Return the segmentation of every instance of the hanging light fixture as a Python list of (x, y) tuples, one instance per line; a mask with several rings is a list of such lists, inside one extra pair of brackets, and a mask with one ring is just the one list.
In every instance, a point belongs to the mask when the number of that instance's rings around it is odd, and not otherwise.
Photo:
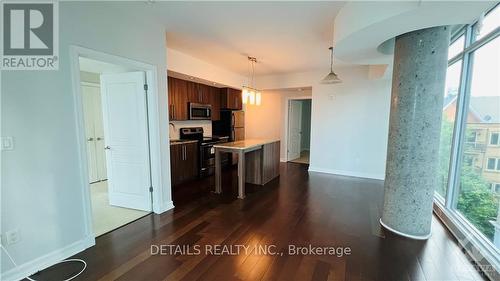
[(333, 70), (333, 47), (328, 48), (331, 52), (331, 56), (330, 73), (326, 76), (321, 80), (322, 85), (323, 84), (332, 84), (341, 83), (342, 81), (338, 76)]
[(257, 59), (254, 57), (250, 57), (249, 55), (248, 59), (249, 63), (251, 66), (251, 74), (249, 75), (251, 78), (249, 85), (245, 86), (242, 87), (242, 98), (243, 104), (260, 105), (261, 103), (261, 92), (257, 89), (254, 86), (254, 80), (255, 64), (257, 63)]

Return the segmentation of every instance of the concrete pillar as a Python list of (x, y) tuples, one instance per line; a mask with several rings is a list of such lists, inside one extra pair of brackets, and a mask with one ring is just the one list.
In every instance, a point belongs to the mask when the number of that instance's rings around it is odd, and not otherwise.
[(435, 188), (438, 182), (438, 167), (441, 122), (447, 63), (448, 48), (450, 40), (450, 34), (448, 26), (439, 26), (411, 32), (396, 37), (395, 43), (388, 144), (383, 212), (380, 221), (383, 227), (400, 235), (415, 239), (427, 239), (431, 232), (432, 207)]

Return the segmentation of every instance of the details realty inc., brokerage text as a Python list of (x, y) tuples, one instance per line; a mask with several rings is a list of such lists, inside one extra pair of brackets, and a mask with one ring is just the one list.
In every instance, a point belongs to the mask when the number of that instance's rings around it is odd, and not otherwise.
[(350, 247), (334, 246), (297, 245), (291, 244), (280, 248), (276, 245), (272, 244), (266, 245), (248, 245), (240, 244), (226, 245), (222, 244), (206, 245), (185, 245), (163, 244), (152, 244), (150, 248), (151, 255), (209, 255), (222, 256), (251, 255), (276, 255), (281, 256), (286, 255), (290, 256), (297, 255), (331, 256), (340, 257), (351, 255), (352, 251)]

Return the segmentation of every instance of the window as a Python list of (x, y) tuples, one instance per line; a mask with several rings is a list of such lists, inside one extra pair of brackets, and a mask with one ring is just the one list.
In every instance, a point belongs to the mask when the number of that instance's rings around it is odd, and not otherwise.
[[(497, 219), (499, 202), (497, 197), (491, 191), (491, 182), (500, 182), (500, 174), (494, 173), (492, 178), (491, 171), (500, 171), (499, 161), (500, 157), (500, 150), (490, 149), (485, 145), (479, 152), (477, 146), (464, 145), (459, 174), (459, 195), (456, 204), (456, 210), (485, 237), (493, 243), (495, 235), (500, 235), (500, 233), (495, 234), (495, 229), (491, 222)], [(500, 108), (491, 105), (500, 104), (500, 87), (497, 81), (500, 75), (500, 36), (471, 52), (470, 90), (465, 93), (470, 100), (465, 110), (466, 117), (465, 130), (465, 143), (476, 142), (478, 137), (477, 132), (482, 129), (495, 129), (499, 126), (500, 120), (488, 118), (484, 116), (499, 116)], [(475, 166), (466, 156), (473, 152), (482, 153), (487, 160), (485, 168)]]
[(488, 158), (487, 163), (487, 169), (490, 170), (495, 170), (496, 168), (497, 159), (493, 158)]
[(449, 47), (449, 58), (445, 86), (439, 155), (439, 180), (436, 190), (437, 207), (447, 211), (436, 214), (446, 217), (453, 225), (452, 231), (459, 237), (472, 237), (464, 247), (471, 251), (479, 251), (485, 259), (476, 261), (479, 266), (492, 267), (500, 273), (500, 230), (493, 225), (500, 225), (499, 205), (500, 205), (500, 87), (498, 82), (500, 75), (500, 42), (500, 4), (488, 12), (483, 20), (470, 25), (465, 26), (452, 36), (453, 40)]
[(495, 133), (491, 133), (490, 135), (490, 139), (489, 144), (492, 145), (500, 145), (500, 133), (496, 132)]
[(448, 59), (450, 59), (454, 57), (463, 51), (465, 43), (465, 37), (466, 36), (462, 35), (458, 38), (450, 45), (448, 53)]
[(448, 175), (451, 152), (451, 147), (453, 136), (453, 130), (455, 123), (455, 114), (457, 106), (457, 99), (460, 82), (462, 64), (462, 60), (459, 60), (448, 67), (446, 77), (446, 84), (444, 93), (443, 112), (440, 140), (439, 161), (440, 170), (439, 171), (439, 184), (436, 191), (440, 196), (445, 197), (448, 183)]
[(487, 13), (482, 22), (482, 24), (475, 24), (474, 27), (475, 34), (476, 38), (474, 39), (478, 40), (489, 34), (496, 28), (500, 25), (500, 6), (497, 5), (497, 6), (488, 13)]
[(491, 186), (491, 191), (495, 193), (500, 193), (500, 183), (492, 183)]

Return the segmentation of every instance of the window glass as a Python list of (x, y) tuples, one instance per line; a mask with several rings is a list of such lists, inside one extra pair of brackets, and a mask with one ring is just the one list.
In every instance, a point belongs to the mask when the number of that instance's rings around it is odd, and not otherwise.
[(457, 55), (458, 54), (463, 51), (464, 47), (465, 40), (465, 36), (463, 35), (462, 35), (451, 44), (448, 51), (448, 59), (450, 59)]
[(494, 9), (489, 12), (484, 18), (481, 25), (476, 24), (474, 27), (476, 36), (476, 40), (481, 38), (488, 34), (496, 28), (500, 26), (500, 7), (498, 4)]
[(439, 159), (440, 163), (439, 180), (439, 184), (436, 190), (442, 197), (445, 197), (448, 181), (448, 176), (451, 152), (451, 146), (453, 134), (453, 130), (455, 121), (455, 116), (457, 105), (457, 98), (460, 82), (460, 76), (462, 64), (462, 60), (461, 60), (448, 67), (446, 77), (446, 85), (444, 95), (443, 112), (440, 141), (440, 155)]
[(499, 143), (500, 138), (499, 137), (500, 134), (498, 133), (492, 133), (490, 139), (490, 144), (493, 145), (498, 145)]
[(488, 158), (487, 167), (487, 169), (492, 170), (494, 170), (496, 165), (496, 159), (494, 158)]
[[(492, 184), (500, 182), (500, 174), (497, 160), (500, 156), (500, 148), (488, 145), (490, 132), (500, 130), (500, 84), (498, 80), (500, 74), (500, 37), (497, 37), (471, 54), (472, 70), (472, 76), (470, 82), (469, 102), (466, 114), (465, 142), (463, 146), (463, 156), (461, 164), (458, 202), (456, 206), (458, 211), (487, 238), (493, 243), (497, 241), (496, 247), (500, 249), (500, 229), (495, 229), (494, 224), (497, 219), (499, 204), (499, 197), (492, 188)], [(471, 145), (466, 142), (471, 139), (474, 134), (475, 144)], [(469, 161), (470, 158), (478, 160)]]

